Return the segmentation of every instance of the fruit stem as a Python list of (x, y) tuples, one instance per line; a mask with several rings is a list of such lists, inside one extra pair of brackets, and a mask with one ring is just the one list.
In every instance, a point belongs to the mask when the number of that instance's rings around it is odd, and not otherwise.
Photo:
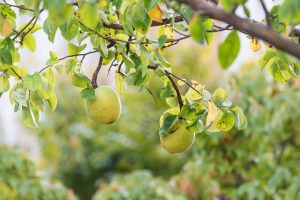
[(100, 57), (99, 62), (97, 67), (93, 74), (92, 79), (92, 85), (94, 89), (98, 88), (97, 79), (99, 72), (102, 66), (103, 61), (103, 57), (101, 55)]

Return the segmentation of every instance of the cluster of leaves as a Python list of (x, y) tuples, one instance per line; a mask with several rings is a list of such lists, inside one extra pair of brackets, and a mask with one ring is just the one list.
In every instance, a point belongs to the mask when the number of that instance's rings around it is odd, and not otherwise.
[(51, 184), (42, 179), (36, 175), (36, 169), (34, 164), (29, 160), (11, 148), (4, 146), (0, 146), (1, 153), (0, 154), (0, 187), (1, 199), (5, 200), (32, 199), (41, 199), (76, 200), (76, 196), (69, 190), (59, 183), (55, 184)]
[(93, 200), (124, 200), (128, 199), (137, 200), (144, 200), (148, 199), (159, 200), (167, 200), (171, 199), (178, 200), (188, 200), (185, 196), (180, 194), (176, 192), (175, 188), (170, 185), (161, 179), (153, 177), (150, 172), (146, 171), (136, 171), (130, 174), (118, 176), (114, 176), (110, 184), (101, 186), (98, 190), (93, 197)]
[[(178, 104), (174, 96), (170, 81), (166, 79), (164, 87), (160, 94), (162, 98), (165, 98), (168, 105), (172, 107), (166, 111), (161, 117), (161, 124), (160, 133), (163, 134), (167, 133), (172, 127), (178, 118), (184, 118), (188, 124), (187, 128), (191, 131), (196, 133), (205, 132), (212, 132), (227, 131), (233, 128), (236, 123), (238, 130), (244, 129), (247, 125), (247, 120), (243, 113), (242, 109), (238, 106), (231, 108), (232, 103), (228, 97), (227, 98), (226, 90), (219, 88), (212, 94), (205, 90), (203, 86), (198, 83), (194, 81), (193, 86), (188, 89), (184, 97), (184, 103), (180, 111)], [(183, 80), (180, 80), (179, 84), (182, 84)]]

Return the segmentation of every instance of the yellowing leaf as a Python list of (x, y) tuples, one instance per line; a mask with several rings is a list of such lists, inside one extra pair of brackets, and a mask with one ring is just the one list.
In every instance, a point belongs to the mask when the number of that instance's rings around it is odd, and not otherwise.
[(186, 80), (184, 79), (182, 80), (178, 80), (177, 83), (177, 85), (181, 86), (185, 85), (185, 82), (183, 80)]
[(172, 27), (168, 26), (169, 25), (163, 25), (165, 26), (160, 26), (158, 29), (158, 37), (160, 37), (162, 35), (166, 35), (167, 37), (167, 39), (169, 39), (173, 40), (175, 38), (175, 34)]
[(57, 106), (57, 98), (54, 92), (51, 92), (49, 95), (49, 99), (47, 99), (48, 102), (53, 112), (56, 108)]
[(178, 103), (177, 97), (168, 97), (170, 98), (166, 98), (166, 103), (171, 107), (175, 107), (179, 104)]
[(202, 98), (202, 94), (201, 96), (200, 92), (198, 92), (191, 88), (190, 87), (185, 96), (186, 99), (191, 100), (198, 100)]
[(120, 94), (124, 94), (125, 90), (124, 79), (120, 73), (116, 73), (115, 76), (115, 81), (116, 87), (118, 91)]
[(0, 76), (0, 94), (9, 90), (10, 86), (10, 82), (9, 82), (8, 78), (4, 77), (5, 76)]
[(11, 21), (10, 21), (6, 19), (3, 21), (1, 28), (0, 26), (0, 34), (3, 36), (7, 36), (11, 33), (13, 29), (13, 25), (12, 25)]
[(251, 38), (250, 46), (251, 50), (255, 52), (261, 49), (261, 45), (259, 41), (255, 38), (253, 38), (252, 40)]
[(32, 52), (34, 52), (36, 48), (36, 41), (34, 37), (31, 33), (29, 33), (24, 37), (23, 42), (24, 46), (29, 50)]
[(219, 114), (219, 110), (215, 104), (211, 102), (208, 101), (207, 103), (208, 105), (208, 112), (206, 120), (206, 126), (208, 126), (217, 118)]
[(157, 5), (154, 7), (149, 11), (148, 10), (148, 14), (152, 20), (159, 22), (162, 22), (162, 12), (159, 6)]

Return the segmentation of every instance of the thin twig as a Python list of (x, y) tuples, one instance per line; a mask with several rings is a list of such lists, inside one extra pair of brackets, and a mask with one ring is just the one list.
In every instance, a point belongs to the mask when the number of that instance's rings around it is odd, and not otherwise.
[(23, 33), (21, 38), (20, 43), (22, 45), (24, 39), (27, 34), (30, 33), (30, 32), (35, 26), (37, 22), (38, 18), (35, 18), (35, 19), (32, 26), (28, 29), (29, 30)]
[(170, 75), (183, 82), (192, 89), (196, 92), (202, 96), (202, 94), (195, 88), (189, 83), (185, 80), (177, 76), (172, 73), (169, 72)]
[[(85, 56), (91, 54), (99, 52), (95, 50), (96, 51), (91, 51), (86, 53), (74, 54), (70, 55), (60, 58), (59, 57), (59, 61), (61, 61), (68, 58), (81, 56)], [(52, 65), (48, 65), (46, 66), (39, 71), (40, 73), (47, 69), (48, 68), (54, 66)]]
[[(174, 22), (172, 18), (168, 19), (163, 19), (162, 22), (152, 21), (151, 27), (152, 25), (152, 27), (165, 25), (169, 24), (173, 22), (176, 23), (183, 22), (184, 20), (183, 16), (178, 16), (174, 17)], [(118, 30), (122, 30), (124, 29), (122, 25), (123, 24), (104, 24), (104, 27), (107, 28)]]
[(22, 81), (23, 81), (23, 78), (12, 68), (10, 68), (17, 77)]
[(264, 1), (265, 0), (260, 0), (260, 2), (264, 11), (266, 20), (268, 27), (271, 27), (271, 23), (268, 10)]
[(119, 65), (117, 71), (119, 74), (121, 72), (121, 68), (124, 62), (123, 60), (122, 60)]
[(109, 75), (109, 73), (112, 67), (115, 66), (115, 61), (117, 60), (116, 56), (111, 63), (109, 67), (107, 75)]
[(171, 82), (173, 86), (173, 87), (175, 90), (177, 97), (179, 105), (180, 110), (181, 110), (183, 106), (183, 102), (180, 91), (177, 85), (171, 76), (169, 72), (165, 70), (165, 74)]
[(5, 69), (1, 74), (0, 76), (1, 76), (5, 75), (8, 70), (9, 69)]
[(149, 92), (153, 99), (154, 99), (155, 103), (158, 103), (154, 95), (150, 89), (148, 88), (146, 88), (148, 92)]
[(0, 3), (0, 6), (2, 4), (6, 5), (10, 7), (14, 7), (20, 9), (21, 10), (25, 10), (29, 11), (34, 12), (35, 10), (28, 8), (24, 8), (26, 7), (11, 4), (6, 2), (6, 0), (2, 0), (4, 1), (4, 3)]
[(35, 17), (36, 16), (32, 17), (30, 21), (16, 34), (12, 40), (14, 41), (19, 35), (20, 37), (21, 32), (22, 34), (23, 32), (33, 21), (34, 19), (35, 21)]

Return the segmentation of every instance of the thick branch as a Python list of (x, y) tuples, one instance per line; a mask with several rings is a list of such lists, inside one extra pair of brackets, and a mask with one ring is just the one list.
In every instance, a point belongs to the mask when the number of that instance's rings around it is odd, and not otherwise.
[(283, 37), (279, 34), (272, 30), (266, 26), (261, 24), (252, 22), (237, 16), (231, 13), (227, 13), (221, 9), (217, 8), (217, 7), (207, 3), (202, 0), (176, 0), (179, 2), (184, 3), (190, 6), (195, 10), (199, 11), (201, 15), (205, 15), (213, 19), (221, 21), (226, 23), (234, 27), (238, 30), (245, 33), (249, 34), (250, 36), (259, 38), (267, 42), (273, 46), (294, 56), (300, 59), (300, 46), (292, 41)]
[(103, 58), (100, 54), (100, 57), (98, 65), (96, 69), (93, 74), (92, 79), (92, 85), (94, 89), (98, 88), (97, 79), (99, 72), (102, 66), (103, 60)]

